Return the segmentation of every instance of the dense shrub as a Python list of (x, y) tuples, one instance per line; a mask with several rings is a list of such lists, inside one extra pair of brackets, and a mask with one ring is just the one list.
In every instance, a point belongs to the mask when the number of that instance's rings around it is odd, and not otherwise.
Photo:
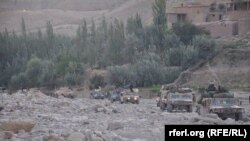
[(215, 41), (211, 38), (207, 37), (209, 36), (202, 35), (198, 35), (200, 36), (195, 36), (192, 42), (192, 43), (196, 50), (198, 50), (198, 57), (202, 59), (206, 59), (208, 56), (213, 54), (215, 50), (215, 45), (216, 47)]
[(79, 80), (79, 79), (76, 74), (72, 73), (70, 73), (68, 72), (65, 76), (65, 81), (67, 85), (72, 86), (77, 85), (77, 84)]
[(183, 58), (182, 65), (183, 69), (186, 69), (191, 66), (197, 63), (199, 59), (198, 56), (198, 51), (192, 46), (188, 46), (184, 48), (183, 54)]
[(26, 86), (27, 85), (27, 81), (26, 74), (24, 73), (20, 73), (17, 75), (15, 75), (11, 77), (10, 85), (11, 89), (15, 89), (13, 90), (18, 89), (19, 89)]
[(27, 66), (26, 71), (25, 71), (28, 82), (28, 84), (30, 87), (39, 86), (40, 86), (40, 80), (39, 82), (40, 77), (42, 74), (43, 67), (43, 63), (41, 59), (37, 58), (33, 58), (28, 62)]
[(138, 60), (135, 64), (131, 65), (127, 65), (111, 67), (109, 69), (109, 74), (110, 83), (121, 86), (123, 86), (131, 83), (136, 84), (137, 87), (141, 87), (154, 85), (168, 83), (173, 82), (178, 76), (180, 72), (180, 69), (175, 67), (174, 69), (165, 68), (161, 63), (159, 56), (154, 53), (150, 52), (143, 55)]
[(169, 54), (169, 62), (171, 66), (181, 66), (182, 64), (183, 58), (183, 54), (184, 48), (171, 48)]
[(41, 75), (39, 81), (40, 79), (40, 83), (42, 86), (53, 87), (55, 84), (55, 80), (56, 76), (55, 72), (55, 68), (54, 64), (50, 61), (47, 61), (47, 60), (43, 62), (43, 66)]
[(177, 23), (175, 24), (174, 24), (172, 29), (175, 34), (180, 37), (180, 40), (186, 45), (190, 44), (193, 39), (196, 35), (209, 35), (209, 32), (200, 27), (198, 27), (190, 23)]
[(91, 85), (92, 88), (96, 88), (105, 86), (105, 81), (103, 76), (99, 75), (94, 75), (96, 76), (92, 77), (90, 81)]
[(118, 86), (123, 86), (130, 83), (135, 80), (136, 76), (136, 74), (134, 70), (133, 66), (129, 65), (124, 65), (122, 66), (112, 66), (108, 68), (109, 74), (108, 76), (109, 80), (110, 83), (115, 85)]

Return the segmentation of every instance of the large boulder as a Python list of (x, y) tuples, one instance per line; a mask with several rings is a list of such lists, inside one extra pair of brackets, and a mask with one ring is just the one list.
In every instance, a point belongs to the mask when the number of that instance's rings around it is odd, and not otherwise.
[(91, 141), (103, 141), (105, 140), (100, 137), (92, 137)]
[(108, 110), (103, 106), (98, 104), (98, 105), (93, 106), (93, 110), (96, 112), (104, 112), (104, 113)]
[(19, 130), (24, 130), (26, 132), (30, 132), (35, 125), (36, 124), (32, 121), (5, 121), (1, 123), (0, 124), (0, 132), (1, 130), (4, 131), (11, 131), (15, 133), (18, 133)]
[(120, 129), (124, 128), (122, 124), (122, 123), (115, 121), (117, 122), (110, 122), (108, 125), (107, 130), (111, 130), (111, 131)]
[(44, 136), (43, 139), (43, 141), (63, 141), (65, 140), (61, 138), (56, 136), (57, 135), (47, 135), (49, 136)]
[(83, 133), (77, 132), (73, 132), (75, 133), (71, 133), (68, 138), (67, 140), (70, 141), (86, 141), (86, 139), (85, 135), (81, 134)]
[(60, 97), (61, 96), (69, 98), (75, 98), (76, 96), (73, 91), (73, 90), (70, 89), (66, 87), (61, 87), (61, 88), (55, 91), (55, 97)]
[(27, 93), (27, 95), (30, 97), (28, 98), (36, 97), (43, 98), (41, 97), (45, 97), (47, 96), (43, 93), (37, 88), (33, 88), (29, 89), (29, 91)]
[(15, 134), (11, 131), (4, 131), (3, 134), (3, 138), (4, 140), (8, 139), (12, 139), (14, 135)]

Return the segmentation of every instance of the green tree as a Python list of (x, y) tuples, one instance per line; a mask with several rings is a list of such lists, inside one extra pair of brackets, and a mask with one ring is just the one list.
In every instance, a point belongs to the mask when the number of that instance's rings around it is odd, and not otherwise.
[(47, 35), (48, 46), (53, 46), (54, 44), (54, 37), (53, 26), (50, 21), (47, 21), (46, 27), (46, 31)]
[(163, 27), (167, 25), (166, 12), (166, 1), (164, 0), (155, 0), (155, 1), (152, 6), (153, 13), (153, 17), (154, 25), (157, 26)]
[(25, 23), (24, 18), (22, 18), (21, 25), (22, 36), (25, 38), (26, 38), (26, 27)]
[(26, 86), (27, 85), (27, 81), (26, 74), (24, 73), (20, 73), (17, 75), (15, 75), (11, 77), (10, 84), (11, 89), (15, 89), (13, 90), (19, 89)]
[(172, 29), (174, 33), (178, 36), (179, 36), (180, 40), (186, 45), (187, 45), (191, 43), (193, 38), (197, 35), (201, 35), (206, 34), (204, 35), (209, 35), (209, 32), (200, 27), (198, 27), (190, 23), (177, 23), (173, 25)]
[(39, 79), (39, 81), (42, 86), (44, 86), (52, 88), (55, 86), (55, 81), (56, 77), (55, 72), (55, 67), (53, 63), (53, 62), (46, 60), (44, 62), (43, 60), (42, 66), (42, 70), (41, 75)]
[(205, 59), (209, 56), (214, 54), (216, 44), (215, 43), (214, 39), (211, 38), (207, 36), (203, 35), (199, 35), (195, 36), (192, 42), (192, 43), (196, 50), (197, 48), (198, 52), (198, 55), (200, 59)]
[(29, 63), (28, 61), (26, 72), (25, 71), (28, 81), (30, 87), (39, 86), (40, 86), (40, 81), (39, 81), (41, 74), (42, 76), (42, 71), (43, 67), (42, 60), (38, 58), (31, 58), (33, 59), (29, 60)]
[(154, 27), (153, 25), (154, 32), (153, 30), (154, 38), (154, 43), (158, 49), (160, 51), (158, 52), (163, 52), (164, 48), (165, 48), (164, 43), (164, 38), (167, 28), (166, 10), (166, 1), (164, 0), (155, 0), (155, 1), (152, 6), (153, 14)]

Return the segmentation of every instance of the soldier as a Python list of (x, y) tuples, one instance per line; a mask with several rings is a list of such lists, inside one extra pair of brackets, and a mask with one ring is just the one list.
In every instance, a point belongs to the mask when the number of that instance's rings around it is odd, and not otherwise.
[(212, 83), (210, 83), (207, 90), (210, 91), (216, 91), (216, 88), (214, 84)]
[(134, 92), (133, 89), (133, 85), (131, 83), (130, 85), (129, 88), (130, 86), (130, 91), (133, 92)]
[(250, 102), (250, 95), (249, 97), (249, 104)]

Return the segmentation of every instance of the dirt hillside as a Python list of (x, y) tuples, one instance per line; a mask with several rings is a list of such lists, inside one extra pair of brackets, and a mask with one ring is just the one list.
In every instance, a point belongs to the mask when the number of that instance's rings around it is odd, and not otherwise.
[(198, 86), (206, 86), (209, 82), (214, 81), (228, 87), (239, 88), (249, 88), (250, 86), (250, 48), (246, 48), (242, 49), (225, 49), (221, 52), (214, 58), (205, 64), (200, 68), (196, 70), (193, 72), (189, 73), (189, 75), (185, 76), (186, 82), (184, 85), (193, 86), (197, 87)]
[[(6, 27), (10, 32), (15, 31), (18, 33), (21, 31), (21, 18), (23, 17), (25, 21), (26, 25), (26, 29), (30, 32), (35, 32), (40, 28), (43, 32), (45, 29), (46, 21), (50, 21), (54, 27), (54, 31), (57, 33), (71, 35), (75, 35), (76, 30), (79, 25), (84, 18), (88, 23), (93, 19), (98, 24), (104, 15), (109, 23), (115, 18), (122, 20), (125, 22), (128, 17), (133, 16), (137, 13), (139, 13), (145, 26), (152, 23), (152, 4), (155, 0), (0, 0), (0, 31), (4, 31)], [(167, 0), (167, 10), (178, 2), (184, 1), (186, 0)]]
[(21, 18), (23, 17), (26, 23), (26, 27), (28, 31), (37, 31), (38, 28), (44, 30), (47, 21), (51, 21), (54, 27), (55, 32), (64, 34), (73, 35), (75, 34), (76, 29), (83, 19), (86, 19), (88, 23), (93, 19), (98, 23), (101, 19), (104, 14), (108, 22), (112, 21), (115, 17), (125, 21), (129, 17), (138, 13), (140, 14), (144, 22), (146, 23), (151, 21), (152, 17), (151, 5), (154, 0), (36, 0), (20, 0), (22, 1), (14, 0), (4, 0), (0, 2), (0, 31), (4, 31), (5, 28), (12, 32), (13, 30), (20, 33), (21, 27)]

